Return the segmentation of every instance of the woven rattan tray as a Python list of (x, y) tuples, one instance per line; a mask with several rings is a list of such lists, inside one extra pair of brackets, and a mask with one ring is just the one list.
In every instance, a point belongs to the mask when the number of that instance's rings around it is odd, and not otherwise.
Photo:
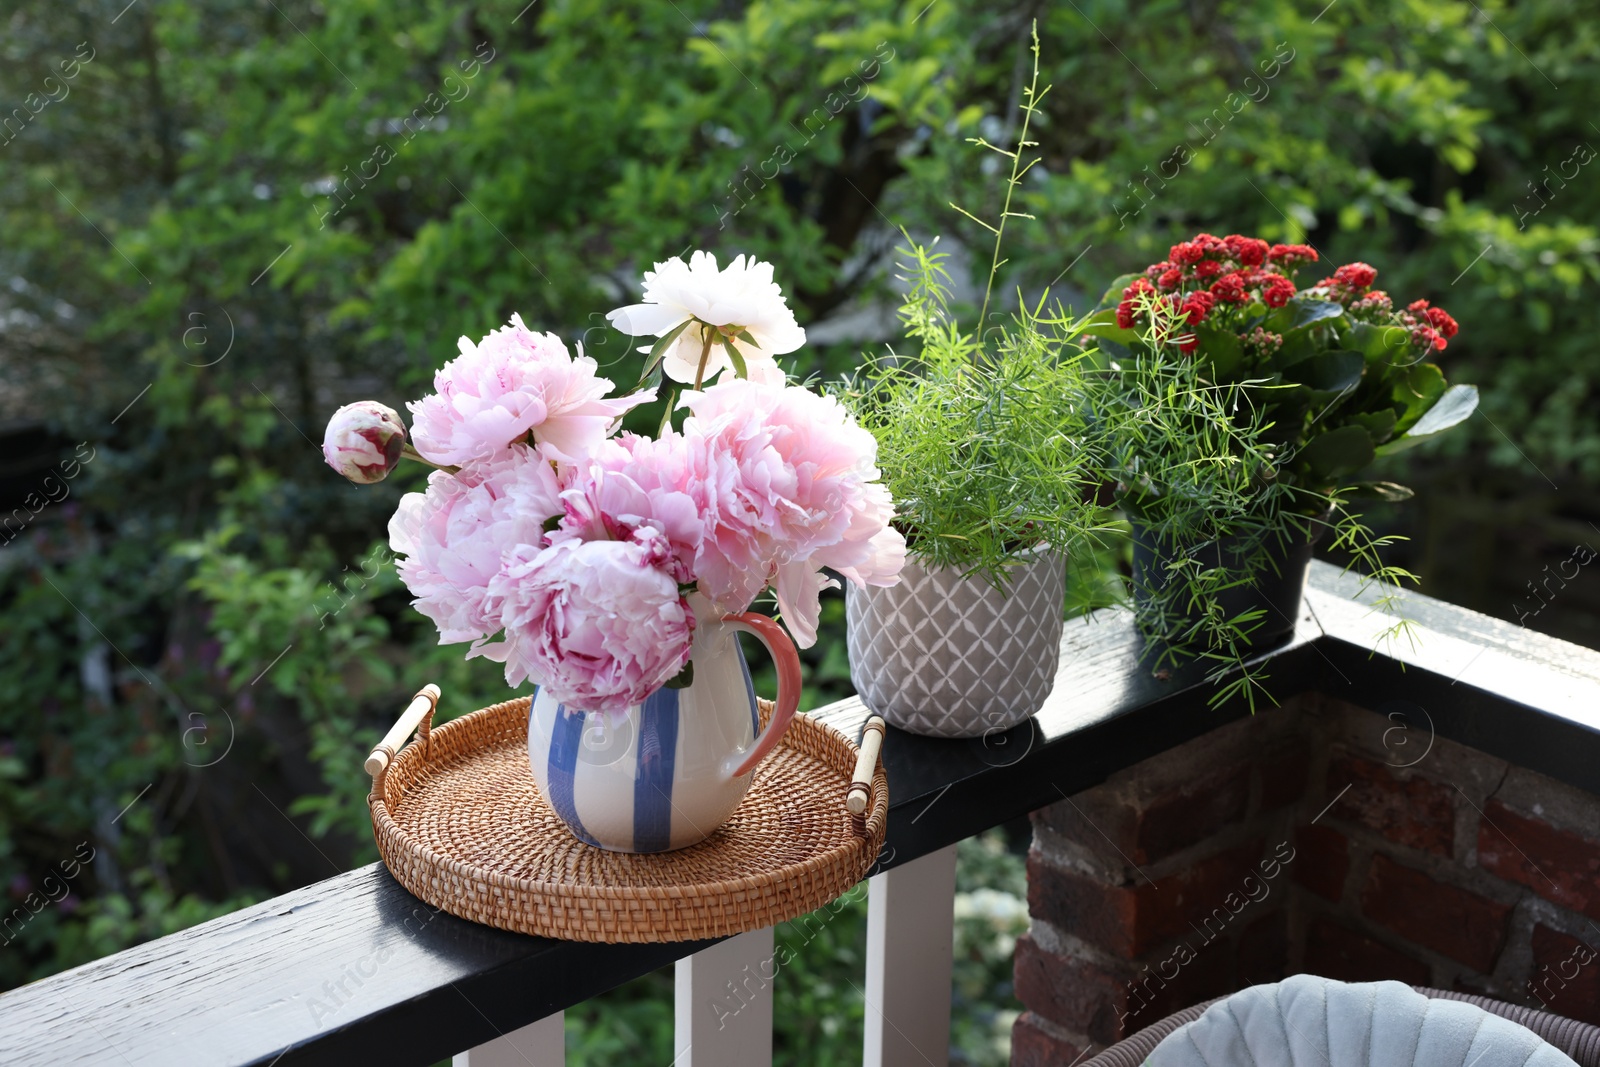
[[(645, 855), (610, 852), (580, 842), (569, 832), (536, 788), (527, 757), (528, 697), (501, 703), (430, 729), (437, 688), (428, 686), (367, 763), (375, 781), (369, 799), (376, 841), (385, 864), (402, 885), (421, 899), (462, 918), (503, 929), (567, 940), (599, 942), (660, 942), (726, 936), (796, 918), (834, 899), (865, 876), (883, 844), (887, 814), (887, 781), (881, 764), (872, 767), (872, 792), (863, 815), (847, 812), (846, 797), (857, 762), (858, 747), (838, 732), (803, 715), (796, 716), (778, 748), (755, 770), (752, 784), (732, 818), (704, 842), (682, 850)], [(415, 726), (418, 739), (393, 754)]]

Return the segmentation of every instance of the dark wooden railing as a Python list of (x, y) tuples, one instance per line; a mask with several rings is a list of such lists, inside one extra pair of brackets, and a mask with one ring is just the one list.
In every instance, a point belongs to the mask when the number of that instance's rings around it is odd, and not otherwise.
[[(510, 1044), (496, 1040), (670, 962), (692, 956), (703, 964), (694, 989), (722, 978), (709, 942), (622, 946), (554, 942), (490, 929), (436, 911), (399, 887), (376, 863), (0, 995), (0, 1064), (26, 1064), (423, 1065), (484, 1045), (468, 1062), (545, 1063), (524, 1053), (496, 1061)], [(1111, 774), (1250, 713), (1243, 705), (1207, 706), (1212, 690), (1193, 670), (1159, 680), (1141, 660), (1142, 644), (1126, 612), (1106, 610), (1067, 624), (1056, 690), (1038, 717), (1003, 735), (968, 742), (925, 739), (891, 731), (884, 748), (892, 797), (888, 838), (875, 878), (869, 952), (868, 1064), (907, 1062), (895, 1035), (918, 1031), (906, 998), (948, 992), (948, 962), (911, 989), (905, 917), (916, 909), (915, 886), (893, 883), (892, 872), (913, 861), (931, 862), (957, 841), (1099, 783)], [(1421, 596), (1408, 596), (1404, 611), (1417, 623), (1417, 645), (1373, 650), (1383, 620), (1352, 598), (1356, 580), (1315, 563), (1298, 628), (1288, 643), (1266, 655), (1275, 697), (1316, 690), (1380, 711), (1391, 705), (1425, 706), (1437, 735), (1486, 751), (1589, 792), (1600, 793), (1600, 654)], [(854, 735), (866, 713), (851, 699), (813, 713)], [(709, 1036), (680, 1065), (764, 1061), (728, 1054)], [(690, 1025), (679, 997), (680, 1049)]]

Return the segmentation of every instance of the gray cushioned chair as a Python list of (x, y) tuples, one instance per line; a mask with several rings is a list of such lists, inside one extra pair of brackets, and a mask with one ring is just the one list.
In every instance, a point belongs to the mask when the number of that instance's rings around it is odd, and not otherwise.
[[(1582, 1067), (1600, 1067), (1600, 1027), (1580, 1022), (1536, 1009), (1513, 1005), (1476, 995), (1413, 986), (1417, 993), (1431, 999), (1462, 1002), (1524, 1027)], [(1162, 1040), (1179, 1028), (1197, 1019), (1212, 1005), (1228, 998), (1223, 997), (1204, 1002), (1162, 1019), (1092, 1057), (1079, 1063), (1077, 1067), (1140, 1067), (1151, 1055)]]

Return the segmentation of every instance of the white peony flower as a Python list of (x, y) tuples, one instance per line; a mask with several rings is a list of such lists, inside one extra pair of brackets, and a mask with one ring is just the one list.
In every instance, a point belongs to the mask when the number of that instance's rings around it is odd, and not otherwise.
[(766, 384), (782, 384), (786, 378), (773, 357), (795, 351), (805, 343), (805, 334), (787, 305), (770, 264), (741, 255), (720, 271), (713, 254), (696, 250), (687, 264), (678, 256), (660, 263), (644, 275), (644, 302), (612, 310), (607, 317), (614, 328), (633, 336), (664, 336), (679, 331), (664, 356), (663, 372), (674, 380), (699, 386), (732, 365), (723, 342), (731, 343), (744, 360), (750, 380)]

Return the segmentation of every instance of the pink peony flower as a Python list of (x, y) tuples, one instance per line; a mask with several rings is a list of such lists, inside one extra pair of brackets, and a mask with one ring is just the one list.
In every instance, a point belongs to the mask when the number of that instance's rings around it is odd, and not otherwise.
[(413, 439), (418, 453), (436, 464), (462, 466), (491, 458), (532, 432), (533, 438), (551, 457), (566, 463), (577, 463), (606, 438), (615, 422), (629, 409), (654, 398), (653, 390), (606, 400), (613, 383), (595, 376), (596, 362), (580, 354), (575, 360), (557, 335), (533, 333), (515, 313), (509, 326), (491, 332), (475, 345), (463, 336), (459, 341), (460, 355), (435, 373), (435, 393), (409, 405), (414, 416)]
[(801, 648), (815, 642), (820, 590), (834, 584), (819, 571), (831, 566), (856, 584), (895, 585), (905, 557), (904, 539), (888, 525), (893, 513), (892, 500), (877, 478), (875, 438), (859, 427), (835, 398), (820, 396), (805, 389), (726, 380), (703, 391), (686, 395), (683, 404), (692, 412), (684, 427), (697, 479), (689, 491), (698, 497), (707, 527), (695, 567), (700, 587), (723, 611), (742, 611), (769, 580), (774, 586), (784, 620)]
[(336, 411), (328, 423), (322, 448), (325, 459), (329, 466), (352, 482), (370, 484), (384, 480), (399, 463), (406, 436), (405, 424), (393, 409), (373, 401), (362, 401), (343, 406)]
[(692, 458), (684, 438), (667, 428), (658, 441), (629, 434), (605, 444), (587, 465), (571, 472), (562, 499), (566, 511), (558, 528), (549, 535), (552, 544), (565, 541), (628, 540), (640, 529), (648, 527), (664, 535), (673, 555), (668, 570), (677, 582), (693, 583), (695, 563), (706, 528), (693, 489)]
[(507, 642), (468, 653), (504, 660), (507, 684), (515, 686), (530, 677), (568, 708), (619, 714), (644, 699), (681, 671), (690, 658), (695, 617), (668, 571), (673, 552), (665, 536), (652, 527), (640, 527), (629, 541), (565, 541), (544, 550), (522, 544), (508, 552), (504, 570), (491, 583), (491, 593), (501, 604)]
[(490, 590), (491, 581), (501, 572), (503, 555), (516, 545), (541, 546), (546, 520), (563, 512), (559, 485), (552, 464), (526, 445), (514, 445), (494, 458), (453, 475), (439, 470), (430, 475), (427, 492), (404, 495), (389, 525), (390, 547), (405, 558), (398, 563), (399, 576), (415, 598), (414, 606), (437, 625), (441, 644), (471, 641), (480, 643), (501, 629), (499, 600)]

